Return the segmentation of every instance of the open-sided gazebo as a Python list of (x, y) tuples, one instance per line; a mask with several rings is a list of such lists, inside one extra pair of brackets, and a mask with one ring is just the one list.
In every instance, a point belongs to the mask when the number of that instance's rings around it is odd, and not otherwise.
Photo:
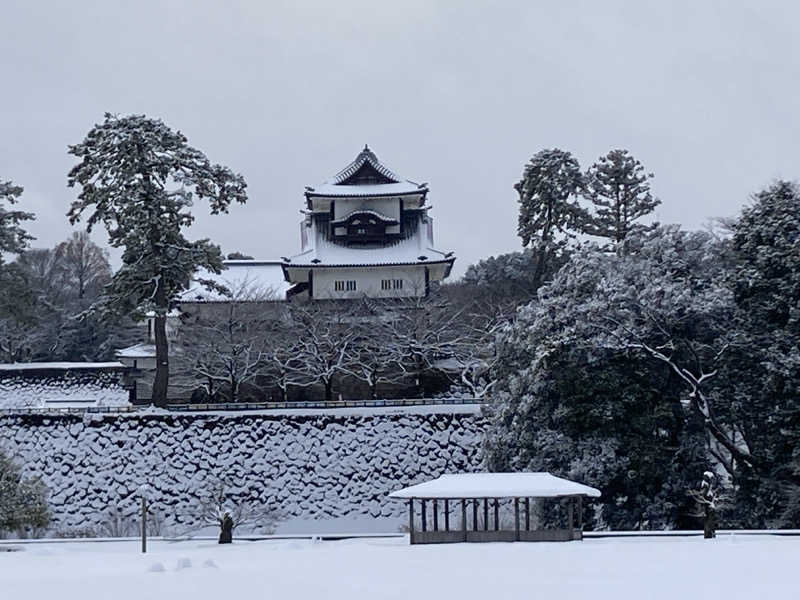
[[(410, 540), (411, 544), (506, 541), (568, 541), (582, 539), (582, 497), (600, 497), (600, 490), (542, 472), (522, 473), (472, 473), (443, 475), (437, 479), (402, 489), (389, 494), (391, 498), (408, 500)], [(565, 528), (543, 530), (531, 529), (531, 498), (567, 499), (567, 522)], [(514, 520), (512, 529), (503, 527), (500, 517), (500, 500), (513, 500)], [(415, 499), (420, 501), (421, 528), (415, 527)], [(458, 524), (451, 523), (451, 516), (458, 517), (459, 512), (461, 518)], [(429, 528), (428, 509), (430, 504), (432, 520)], [(440, 519), (440, 504), (444, 518)], [(490, 518), (490, 504), (494, 523)], [(577, 525), (575, 521), (575, 509), (577, 509)], [(478, 518), (482, 509), (482, 519)]]

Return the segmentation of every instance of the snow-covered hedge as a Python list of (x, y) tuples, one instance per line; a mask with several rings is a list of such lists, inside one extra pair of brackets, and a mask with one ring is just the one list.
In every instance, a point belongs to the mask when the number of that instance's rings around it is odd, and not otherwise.
[(284, 524), (338, 519), (342, 527), (370, 530), (395, 528), (405, 520), (404, 503), (387, 499), (387, 492), (449, 472), (481, 470), (483, 419), (471, 409), (460, 412), (342, 415), (245, 415), (227, 414), (103, 416), (56, 416), (32, 415), (0, 417), (0, 444), (23, 465), (25, 474), (41, 476), (49, 490), (53, 514), (52, 534), (135, 535), (139, 486), (148, 479), (153, 489), (156, 528), (165, 534), (180, 534), (197, 525), (199, 499), (221, 478), (231, 482), (227, 490), (236, 498), (282, 513), (284, 531), (302, 529)]

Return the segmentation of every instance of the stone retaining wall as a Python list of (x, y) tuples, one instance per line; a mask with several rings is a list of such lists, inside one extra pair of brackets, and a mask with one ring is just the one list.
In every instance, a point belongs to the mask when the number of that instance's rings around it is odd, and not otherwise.
[[(386, 530), (407, 520), (404, 503), (387, 499), (387, 492), (450, 472), (481, 470), (483, 420), (474, 407), (430, 407), (357, 414), (276, 415), (272, 414), (205, 414), (47, 416), (43, 415), (0, 416), (0, 443), (24, 468), (26, 475), (40, 476), (49, 489), (53, 515), (52, 534), (121, 535), (136, 534), (139, 486), (149, 480), (152, 490), (154, 513), (152, 520), (157, 533), (176, 536), (201, 525), (199, 504), (223, 479), (230, 504), (245, 504), (280, 515), (283, 524), (342, 519), (352, 521), (356, 529)], [(376, 519), (385, 523), (383, 527), (364, 525)]]

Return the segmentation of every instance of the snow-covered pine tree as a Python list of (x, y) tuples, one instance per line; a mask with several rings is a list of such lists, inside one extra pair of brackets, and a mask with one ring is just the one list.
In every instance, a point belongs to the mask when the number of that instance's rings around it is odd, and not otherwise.
[(10, 209), (10, 206), (17, 203), (23, 191), (22, 187), (14, 185), (11, 181), (0, 181), (0, 267), (4, 263), (3, 254), (19, 254), (27, 248), (30, 241), (34, 239), (31, 235), (24, 230), (21, 224), (26, 221), (35, 220), (34, 213)]
[(12, 205), (17, 204), (24, 189), (8, 181), (0, 181), (0, 362), (15, 362), (29, 359), (39, 333), (32, 327), (36, 322), (37, 316), (35, 308), (36, 294), (22, 269), (15, 263), (5, 264), (5, 254), (20, 254), (28, 248), (30, 241), (34, 239), (23, 227), (24, 222), (34, 220), (33, 213), (12, 209)]
[[(182, 133), (173, 131), (161, 121), (140, 115), (122, 117), (106, 113), (103, 123), (94, 126), (81, 143), (69, 147), (69, 152), (81, 160), (68, 173), (68, 186), (80, 185), (82, 190), (68, 212), (69, 221), (74, 224), (88, 211), (87, 230), (100, 223), (108, 230), (110, 246), (123, 248), (122, 265), (108, 285), (100, 308), (106, 312), (141, 315), (148, 310), (155, 313), (156, 371), (152, 400), (159, 406), (166, 402), (169, 372), (166, 317), (172, 303), (195, 271), (202, 267), (217, 274), (223, 268), (220, 249), (208, 240), (188, 241), (182, 232), (195, 221), (189, 209), (197, 198), (208, 200), (212, 214), (226, 213), (232, 202), (246, 203), (246, 184), (243, 177), (222, 166), (212, 164), (202, 152), (190, 146)], [(209, 288), (215, 285), (210, 281), (200, 281)]]
[(584, 182), (579, 163), (569, 152), (558, 149), (544, 149), (534, 155), (524, 167), (522, 178), (514, 187), (519, 195), (520, 210), (518, 221), (518, 233), (524, 246), (533, 248), (536, 252), (536, 264), (533, 277), (535, 289), (543, 282), (549, 265), (563, 253), (570, 239), (583, 231), (589, 217), (588, 213), (580, 204), (580, 195)]
[(646, 226), (635, 221), (649, 214), (660, 204), (660, 200), (652, 196), (649, 181), (654, 175), (646, 172), (642, 164), (625, 149), (615, 149), (602, 156), (589, 169), (586, 175), (586, 196), (594, 204), (595, 210), (586, 233), (609, 239), (615, 247), (623, 249), (626, 238), (632, 233), (651, 231), (657, 227), (657, 223)]

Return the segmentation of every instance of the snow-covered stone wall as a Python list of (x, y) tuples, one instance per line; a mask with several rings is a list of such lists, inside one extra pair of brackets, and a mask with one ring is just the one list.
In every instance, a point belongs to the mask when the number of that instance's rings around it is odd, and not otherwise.
[(198, 507), (203, 496), (212, 491), (219, 480), (227, 480), (231, 503), (246, 502), (281, 514), (278, 531), (396, 531), (407, 520), (404, 503), (386, 498), (390, 491), (450, 472), (481, 470), (483, 419), (474, 407), (428, 407), (424, 410), (375, 412), (370, 414), (251, 415), (224, 414), (99, 416), (60, 416), (26, 415), (0, 417), (0, 444), (24, 466), (25, 474), (40, 476), (49, 490), (53, 516), (52, 534), (135, 535), (139, 502), (136, 490), (149, 480), (154, 501), (154, 524), (161, 534), (180, 535), (198, 526)]
[(41, 408), (49, 406), (69, 407), (78, 406), (123, 406), (129, 404), (129, 393), (123, 384), (121, 374), (117, 372), (60, 369), (52, 369), (50, 375), (13, 373), (0, 369), (0, 408)]

